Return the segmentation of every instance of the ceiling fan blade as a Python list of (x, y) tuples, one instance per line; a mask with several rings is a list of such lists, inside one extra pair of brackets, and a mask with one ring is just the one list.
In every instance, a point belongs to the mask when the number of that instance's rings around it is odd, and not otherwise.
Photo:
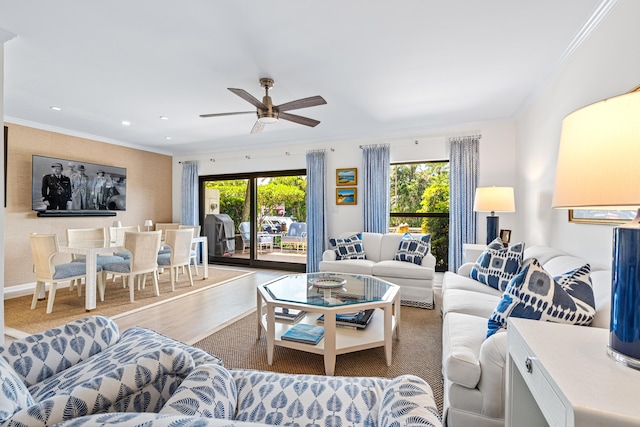
[(280, 112), (287, 111), (296, 109), (307, 108), (328, 103), (320, 96), (314, 96), (285, 103), (273, 108)]
[(257, 120), (252, 128), (250, 133), (252, 134), (261, 133), (264, 128), (265, 124), (264, 123)]
[(320, 121), (313, 119), (297, 115), (286, 113), (281, 112), (279, 115), (279, 119), (282, 119), (308, 126), (313, 127), (317, 126), (320, 122)]
[(209, 117), (228, 116), (232, 115), (249, 114), (249, 113), (256, 114), (256, 112), (254, 111), (246, 111), (244, 112), (238, 112), (220, 113), (206, 114), (200, 115), (200, 117), (205, 118)]
[(232, 88), (228, 88), (228, 90), (229, 90), (238, 96), (260, 109), (267, 110), (267, 106), (266, 106), (260, 101), (244, 90), (242, 89)]

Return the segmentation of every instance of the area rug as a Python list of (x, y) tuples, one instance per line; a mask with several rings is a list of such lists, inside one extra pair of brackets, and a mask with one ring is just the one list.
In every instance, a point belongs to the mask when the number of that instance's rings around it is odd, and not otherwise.
[[(401, 310), (401, 340), (393, 339), (392, 366), (386, 366), (384, 351), (382, 347), (337, 356), (335, 376), (370, 376), (391, 378), (404, 374), (414, 374), (424, 379), (431, 385), (439, 411), (442, 413), (442, 398), (443, 390), (441, 377), (442, 321), (438, 309), (430, 310), (403, 306)], [(275, 347), (273, 365), (267, 365), (266, 340), (264, 334), (257, 340), (256, 313), (255, 311), (193, 345), (222, 358), (226, 367), (234, 369), (253, 369), (278, 372), (324, 375), (324, 363), (323, 356), (281, 347)]]
[[(90, 315), (102, 315), (110, 317), (115, 317), (138, 310), (195, 292), (199, 292), (222, 284), (234, 279), (253, 273), (229, 268), (215, 268), (209, 267), (209, 278), (203, 281), (202, 268), (199, 276), (193, 276), (195, 285), (191, 288), (186, 274), (180, 274), (175, 286), (175, 291), (171, 291), (170, 275), (167, 269), (159, 277), (159, 284), (160, 296), (155, 296), (153, 283), (149, 275), (144, 289), (136, 290), (134, 296), (135, 302), (130, 304), (128, 287), (123, 289), (122, 279), (118, 278), (115, 283), (108, 279), (106, 287), (104, 303), (98, 299), (96, 309), (91, 311)], [(30, 334), (40, 332), (88, 315), (84, 307), (85, 301), (83, 285), (83, 296), (79, 298), (76, 290), (71, 291), (67, 288), (61, 288), (57, 290), (52, 314), (46, 314), (47, 300), (38, 301), (37, 306), (34, 310), (30, 310), (32, 295), (9, 299), (4, 301), (5, 323), (6, 327)]]

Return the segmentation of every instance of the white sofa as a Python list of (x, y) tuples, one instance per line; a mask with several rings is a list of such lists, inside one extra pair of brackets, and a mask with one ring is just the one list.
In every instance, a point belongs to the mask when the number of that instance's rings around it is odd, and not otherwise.
[[(401, 304), (427, 308), (434, 308), (433, 288), (434, 272), (436, 261), (430, 250), (423, 258), (421, 265), (403, 261), (394, 260), (394, 256), (398, 250), (403, 234), (386, 233), (388, 234), (362, 232), (362, 243), (365, 253), (366, 259), (345, 259), (337, 260), (336, 250), (330, 249), (325, 251), (319, 266), (319, 270), (325, 272), (332, 272), (371, 275), (401, 286)], [(340, 238), (352, 237), (357, 232), (341, 233)], [(422, 234), (413, 234), (414, 238), (422, 238)]]
[[(501, 298), (503, 293), (468, 277), (474, 263), (467, 263), (460, 267), (457, 274), (450, 272), (444, 274), (442, 289), (443, 338), (442, 365), (444, 385), (443, 424), (451, 427), (474, 426), (504, 426), (507, 331), (501, 330), (487, 339), (488, 321)], [(590, 264), (596, 311), (591, 327), (609, 328), (611, 272), (609, 267)], [(556, 249), (540, 246), (533, 246), (524, 250), (524, 260), (536, 258), (545, 270), (554, 276), (559, 275), (584, 265), (587, 261)]]

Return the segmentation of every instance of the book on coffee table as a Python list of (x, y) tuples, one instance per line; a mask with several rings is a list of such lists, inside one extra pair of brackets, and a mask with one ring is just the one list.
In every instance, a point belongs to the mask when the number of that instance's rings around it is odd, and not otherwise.
[(320, 326), (305, 324), (296, 324), (287, 331), (281, 336), (281, 340), (286, 340), (315, 345), (324, 337), (324, 327)]
[(298, 322), (306, 313), (305, 311), (296, 309), (279, 307), (274, 307), (274, 315), (275, 319), (280, 320), (286, 321), (294, 323)]
[[(356, 312), (336, 314), (336, 325), (341, 326), (352, 327), (358, 329), (364, 329), (368, 325), (372, 318), (375, 311), (374, 309), (367, 309)], [(324, 323), (324, 315), (321, 315), (317, 320), (318, 323)]]

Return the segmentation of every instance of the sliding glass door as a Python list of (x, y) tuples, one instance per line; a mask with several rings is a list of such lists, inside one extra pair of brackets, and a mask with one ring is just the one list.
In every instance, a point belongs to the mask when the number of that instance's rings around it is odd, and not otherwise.
[(200, 177), (201, 222), (209, 243), (209, 260), (213, 263), (235, 264), (269, 268), (277, 268), (298, 271), (305, 271), (306, 265), (306, 170), (292, 170), (286, 171), (206, 176)]

